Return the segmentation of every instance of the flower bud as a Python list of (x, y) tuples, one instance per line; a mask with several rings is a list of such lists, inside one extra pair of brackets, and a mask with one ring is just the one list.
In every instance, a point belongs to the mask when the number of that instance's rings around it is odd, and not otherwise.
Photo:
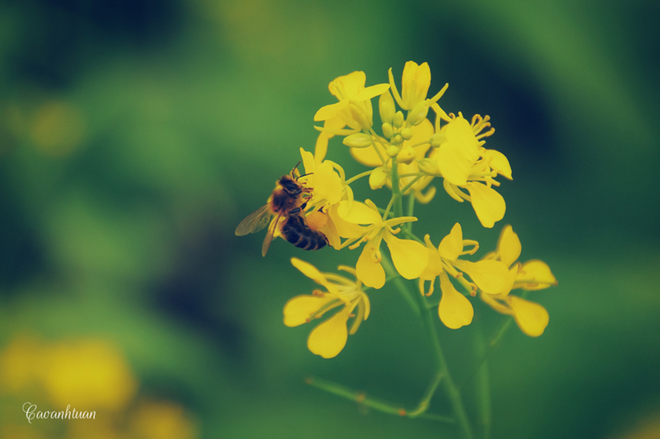
[(398, 154), (400, 149), (398, 146), (394, 145), (389, 145), (386, 150), (386, 154), (390, 157), (394, 157)]
[(408, 127), (406, 127), (402, 129), (400, 133), (402, 137), (406, 140), (410, 140), (412, 137), (413, 136), (413, 132), (412, 128)]
[(369, 184), (372, 190), (378, 189), (384, 186), (386, 182), (389, 175), (389, 170), (384, 167), (380, 167), (374, 169), (370, 175), (369, 180)]
[(379, 102), (379, 110), (382, 123), (391, 123), (394, 118), (396, 108), (392, 96), (389, 91), (387, 91), (380, 95)]
[(442, 131), (432, 135), (430, 139), (430, 143), (432, 147), (437, 147), (446, 142), (447, 140), (446, 133)]
[(372, 143), (372, 139), (370, 135), (363, 133), (356, 133), (348, 136), (343, 139), (343, 144), (352, 148), (364, 148), (370, 146)]
[(403, 137), (399, 134), (396, 134), (392, 140), (391, 141), (392, 144), (396, 145), (400, 145), (404, 141)]
[(420, 171), (428, 175), (439, 176), (441, 175), (438, 165), (436, 160), (429, 158), (425, 158), (417, 162)]
[(382, 131), (384, 136), (389, 139), (393, 137), (394, 133), (392, 125), (389, 123), (383, 123), (382, 126)]
[(415, 107), (408, 112), (407, 125), (411, 126), (415, 126), (421, 123), (426, 117), (428, 113), (429, 109), (428, 105), (427, 105), (426, 101), (421, 101), (415, 105)]
[(409, 164), (410, 163), (415, 159), (416, 155), (415, 150), (410, 146), (406, 146), (401, 149), (401, 150), (397, 155), (397, 161), (401, 163)]
[(403, 127), (405, 119), (403, 114), (401, 111), (397, 111), (394, 116), (393, 120), (392, 124), (393, 122), (394, 127), (399, 128)]

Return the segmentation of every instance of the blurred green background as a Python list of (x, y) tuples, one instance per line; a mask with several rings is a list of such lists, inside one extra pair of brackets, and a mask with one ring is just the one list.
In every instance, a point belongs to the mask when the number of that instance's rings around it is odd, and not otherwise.
[[(335, 101), (326, 88), (331, 79), (360, 69), (367, 73), (367, 85), (385, 82), (391, 66), (398, 83), (405, 61), (429, 62), (432, 73), (431, 95), (447, 83), (451, 84), (440, 105), (449, 112), (489, 114), (497, 131), (487, 144), (509, 157), (515, 179), (500, 186), (507, 203), (506, 218), (491, 230), (482, 229), (469, 205), (459, 205), (441, 191), (431, 205), (419, 207), (417, 228), (440, 238), (460, 219), (466, 238), (478, 239), (484, 249), (493, 248), (502, 225), (511, 223), (523, 242), (522, 260), (540, 258), (550, 265), (560, 286), (529, 295), (548, 309), (551, 321), (544, 335), (534, 340), (513, 329), (490, 355), (494, 438), (660, 438), (660, 284), (658, 158), (660, 3), (653, 1), (612, 2), (438, 1), (384, 2), (374, 1), (154, 0), (4, 0), (0, 5), (0, 432), (2, 438), (96, 437), (217, 438), (453, 437), (451, 426), (376, 413), (303, 384), (306, 375), (323, 377), (412, 408), (420, 398), (433, 371), (427, 341), (419, 323), (392, 288), (371, 293), (372, 314), (336, 359), (322, 360), (304, 346), (310, 327), (288, 328), (282, 324), (282, 307), (291, 296), (310, 292), (314, 284), (289, 265), (290, 256), (303, 258), (325, 271), (356, 262), (358, 254), (327, 250), (305, 253), (277, 239), (264, 260), (259, 253), (263, 233), (239, 238), (232, 233), (240, 220), (265, 202), (275, 180), (299, 161), (299, 147), (312, 151), (316, 137), (312, 119), (317, 108)], [(450, 364), (472, 410), (470, 328), (453, 332), (443, 327), (441, 335)], [(26, 421), (20, 405), (29, 400), (44, 410), (63, 410), (68, 400), (100, 408), (95, 422)], [(349, 177), (363, 170), (335, 138), (327, 157), (343, 165)], [(96, 392), (93, 396), (60, 388), (64, 378)], [(358, 198), (378, 198), (362, 180), (353, 187)], [(439, 392), (431, 411), (447, 414), (449, 407)], [(484, 325), (492, 329), (504, 318), (489, 312)]]

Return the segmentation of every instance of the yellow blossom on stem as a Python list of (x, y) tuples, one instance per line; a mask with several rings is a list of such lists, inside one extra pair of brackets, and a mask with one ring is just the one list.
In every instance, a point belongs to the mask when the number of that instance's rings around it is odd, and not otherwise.
[[(505, 286), (508, 278), (508, 269), (501, 261), (493, 260), (485, 260), (474, 262), (463, 260), (458, 257), (468, 254), (474, 254), (478, 248), (478, 242), (471, 240), (464, 240), (460, 224), (456, 223), (449, 234), (443, 239), (436, 249), (432, 243), (428, 234), (425, 238), (426, 248), (429, 255), (429, 262), (424, 271), (419, 278), (419, 289), (422, 294), (431, 295), (434, 290), (435, 279), (439, 276), (442, 295), (438, 311), (441, 320), (448, 328), (457, 329), (471, 323), (474, 313), (473, 308), (469, 300), (455, 288), (449, 278), (451, 276), (459, 281), (464, 288), (473, 296), (478, 289), (492, 292), (499, 291)], [(425, 281), (431, 281), (429, 291), (425, 293)], [(465, 274), (470, 277), (471, 282), (465, 278)], [(468, 250), (464, 249), (471, 246)]]
[(558, 283), (547, 264), (539, 260), (533, 260), (523, 263), (516, 262), (521, 252), (521, 244), (519, 238), (510, 225), (506, 225), (502, 230), (496, 251), (490, 253), (484, 257), (484, 261), (500, 261), (508, 267), (509, 273), (506, 285), (500, 290), (494, 293), (483, 291), (481, 295), (482, 300), (500, 313), (513, 316), (520, 329), (529, 336), (536, 337), (543, 333), (549, 321), (549, 316), (546, 309), (540, 305), (517, 296), (508, 294), (514, 289), (533, 290), (545, 289)]
[[(306, 276), (325, 288), (325, 291), (316, 290), (311, 294), (296, 296), (289, 300), (284, 307), (284, 324), (289, 327), (293, 327), (308, 323), (315, 319), (320, 319), (325, 313), (340, 308), (332, 316), (315, 327), (310, 333), (307, 344), (311, 352), (324, 358), (332, 358), (338, 355), (345, 346), (349, 334), (355, 334), (362, 321), (368, 318), (370, 310), (370, 303), (368, 297), (362, 289), (362, 283), (358, 278), (354, 281), (333, 273), (323, 273), (311, 264), (296, 258), (291, 258), (292, 264)], [(355, 269), (341, 265), (339, 269), (349, 272), (355, 276)], [(354, 318), (349, 328), (347, 327), (349, 318)]]
[(395, 227), (407, 222), (416, 221), (416, 217), (398, 217), (384, 220), (373, 202), (366, 200), (364, 204), (356, 201), (351, 204), (344, 202), (340, 203), (339, 214), (346, 222), (358, 225), (362, 225), (360, 235), (349, 240), (341, 246), (351, 245), (348, 248), (356, 248), (364, 241), (365, 245), (356, 265), (357, 277), (366, 285), (377, 289), (383, 287), (386, 278), (385, 271), (381, 264), (381, 242), (385, 241), (391, 254), (393, 265), (401, 276), (407, 279), (417, 279), (428, 263), (428, 255), (424, 246), (416, 241), (407, 239), (399, 239), (395, 235), (401, 230)]

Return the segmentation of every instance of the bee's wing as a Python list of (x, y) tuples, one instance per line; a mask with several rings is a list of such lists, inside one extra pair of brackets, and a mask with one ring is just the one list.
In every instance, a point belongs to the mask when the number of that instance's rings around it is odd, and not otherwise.
[(242, 236), (259, 231), (268, 225), (273, 216), (273, 214), (268, 203), (249, 215), (239, 223), (235, 231), (235, 235)]
[(272, 221), (262, 245), (262, 256), (266, 257), (265, 256), (267, 252), (276, 230), (280, 221), (281, 215), (281, 211), (277, 216), (275, 220)]

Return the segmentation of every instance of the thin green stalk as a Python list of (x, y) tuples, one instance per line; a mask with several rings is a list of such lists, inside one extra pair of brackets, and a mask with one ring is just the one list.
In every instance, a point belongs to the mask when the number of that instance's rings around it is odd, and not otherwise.
[(374, 170), (370, 170), (361, 173), (354, 176), (348, 180), (345, 181), (345, 184), (348, 185), (359, 179), (370, 175), (373, 171)]
[[(419, 316), (423, 314), (423, 310), (420, 308), (419, 303), (415, 299), (406, 286), (403, 280), (400, 276), (396, 276), (393, 280), (394, 285), (404, 299), (417, 315)], [(391, 262), (388, 257), (383, 253), (381, 262), (385, 270), (389, 277), (394, 277), (394, 274), (397, 273)]]
[[(423, 411), (419, 411), (419, 407), (412, 411), (408, 411), (403, 407), (375, 398), (368, 396), (363, 392), (356, 391), (345, 386), (326, 380), (314, 377), (310, 377), (305, 380), (307, 384), (341, 397), (354, 401), (363, 406), (371, 408), (385, 413), (413, 418), (427, 419), (447, 423), (455, 423), (454, 419), (448, 416), (426, 413)], [(420, 402), (420, 406), (423, 405), (427, 394), (424, 397)], [(428, 400), (425, 404), (428, 405)]]
[(481, 323), (477, 317), (473, 323), (472, 333), (474, 340), (473, 339), (474, 355), (477, 362), (483, 358), (477, 371), (476, 378), (476, 394), (478, 423), (482, 439), (489, 439), (490, 435), (492, 420), (492, 413), (490, 391), (489, 375), (486, 344)]
[[(408, 197), (408, 202), (406, 212), (406, 216), (413, 216), (415, 203), (415, 197), (413, 193), (411, 193)], [(410, 234), (412, 234), (412, 225), (413, 221), (406, 223), (406, 231)]]
[(395, 216), (399, 217), (403, 216), (402, 196), (401, 191), (399, 186), (398, 163), (395, 156), (392, 160), (391, 174), (392, 190), (394, 201), (394, 210)]
[(426, 412), (431, 400), (441, 381), (444, 377), (444, 375), (438, 372), (429, 385), (424, 395), (418, 404), (417, 408), (407, 414), (407, 416), (414, 418), (420, 416)]
[[(430, 337), (437, 370), (437, 374), (443, 376), (442, 383), (446, 394), (449, 399), (451, 404), (462, 435), (466, 439), (473, 439), (472, 431), (460, 393), (451, 376), (439, 342), (434, 318), (431, 311), (425, 311), (426, 305), (425, 298), (419, 294), (411, 293), (402, 279), (397, 279), (401, 282), (395, 282), (395, 286), (401, 291), (403, 295), (408, 297), (413, 296), (415, 297), (425, 325)], [(391, 176), (393, 197), (396, 197), (394, 204), (394, 210), (395, 216), (403, 216), (402, 197), (399, 185), (398, 169), (396, 158), (392, 158)], [(383, 264), (391, 267), (391, 263), (383, 253), (382, 260)]]
[[(437, 335), (437, 331), (433, 311), (429, 311), (423, 312), (424, 322), (430, 336), (435, 360), (438, 372), (444, 374), (444, 378), (442, 382), (445, 392), (452, 406), (462, 436), (466, 439), (473, 439), (472, 431), (462, 399), (460, 391), (456, 385), (450, 373)], [(423, 297), (419, 296), (420, 303), (424, 301)]]

